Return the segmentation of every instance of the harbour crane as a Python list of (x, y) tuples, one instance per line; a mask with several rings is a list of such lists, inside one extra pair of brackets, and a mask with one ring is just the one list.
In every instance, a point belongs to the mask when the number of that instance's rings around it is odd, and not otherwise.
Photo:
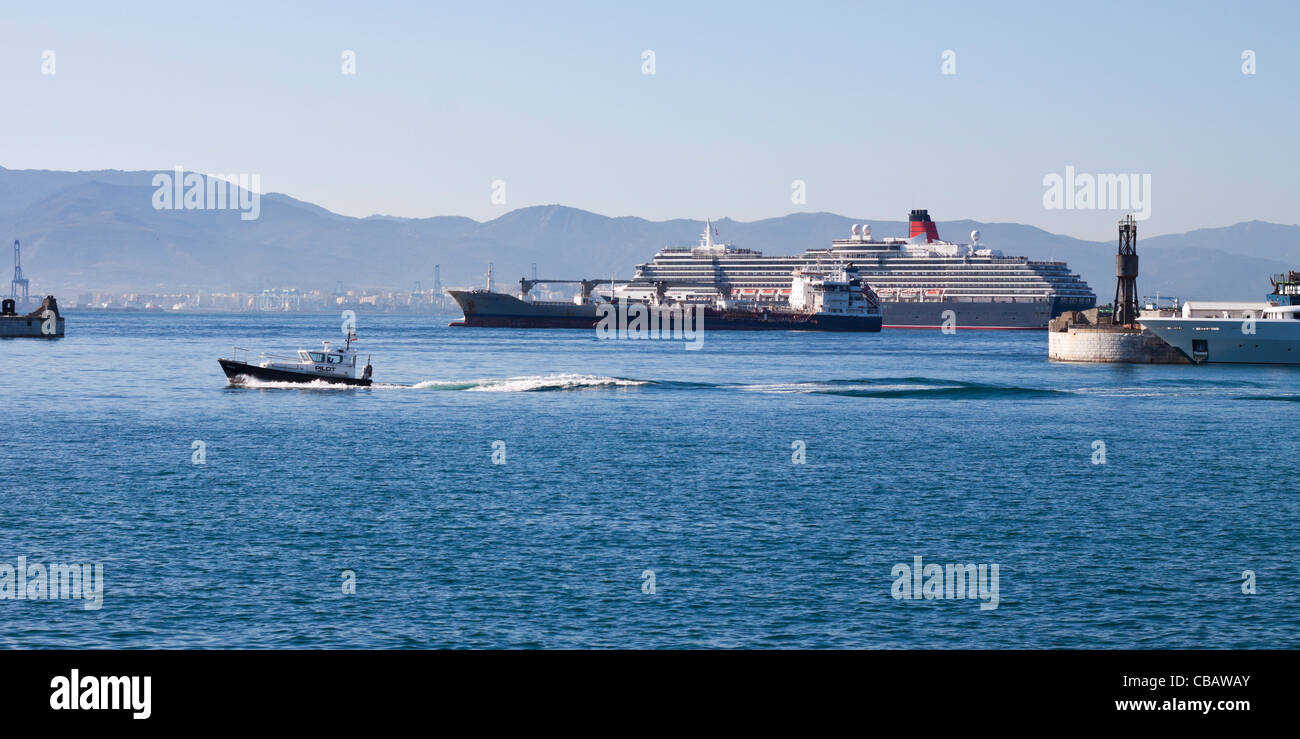
[(29, 303), (29, 280), (23, 276), (21, 265), (21, 257), (20, 242), (16, 239), (14, 242), (14, 276), (11, 282), (11, 297), (19, 306)]

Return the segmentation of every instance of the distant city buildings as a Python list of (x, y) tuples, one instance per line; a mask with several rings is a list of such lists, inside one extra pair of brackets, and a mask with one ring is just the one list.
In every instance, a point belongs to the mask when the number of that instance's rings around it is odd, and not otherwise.
[(369, 312), (415, 312), (430, 313), (459, 312), (451, 298), (432, 289), (404, 291), (375, 288), (344, 291), (340, 285), (333, 290), (286, 288), (265, 289), (255, 292), (163, 291), (153, 293), (131, 292), (82, 292), (70, 308), (92, 310), (123, 310), (201, 312), (333, 312), (348, 309)]

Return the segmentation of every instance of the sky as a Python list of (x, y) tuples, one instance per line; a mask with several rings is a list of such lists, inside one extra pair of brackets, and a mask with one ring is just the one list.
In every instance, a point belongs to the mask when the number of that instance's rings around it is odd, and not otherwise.
[[(147, 169), (258, 174), (264, 192), (281, 192), (346, 215), (465, 216), (484, 221), (523, 206), (558, 203), (612, 216), (753, 220), (802, 211), (826, 211), (863, 219), (903, 220), (912, 208), (927, 208), (935, 219), (1025, 223), (1088, 240), (1109, 240), (1124, 210), (1111, 203), (1044, 204), (1051, 175), (1150, 175), (1145, 236), (1258, 220), (1299, 223), (1297, 122), (1300, 118), (1300, 3), (726, 2), (546, 3), (325, 2), (7, 3), (0, 17), (0, 166), (12, 169)], [(345, 74), (344, 55), (354, 53), (355, 74)], [(1245, 52), (1253, 52), (1253, 74), (1243, 73)]]

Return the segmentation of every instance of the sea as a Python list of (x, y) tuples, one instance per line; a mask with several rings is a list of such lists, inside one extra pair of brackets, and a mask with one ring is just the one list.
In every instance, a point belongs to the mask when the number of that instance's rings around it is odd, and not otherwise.
[[(363, 313), (356, 318), (361, 350), (374, 366), (374, 387), (229, 385), (216, 361), (236, 347), (282, 354), (342, 339), (339, 315), (69, 312), (63, 340), (0, 339), (0, 646), (8, 648), (1011, 648), (1300, 648), (1297, 441), (1289, 420), (1300, 411), (1300, 367), (1064, 364), (1049, 362), (1044, 332), (888, 330), (875, 334), (710, 331), (697, 351), (678, 340), (599, 340), (594, 331), (451, 328), (445, 316)], [(49, 567), (70, 564), (87, 574), (79, 599), (33, 588)]]

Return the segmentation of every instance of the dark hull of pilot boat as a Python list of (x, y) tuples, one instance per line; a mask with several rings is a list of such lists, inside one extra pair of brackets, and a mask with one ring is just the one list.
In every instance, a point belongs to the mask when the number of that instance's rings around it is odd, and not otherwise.
[(356, 386), (370, 386), (372, 382), (370, 378), (359, 379), (345, 376), (328, 376), (272, 369), (226, 359), (218, 359), (225, 374), (233, 384), (237, 384), (248, 378), (265, 382), (280, 382), (303, 383), (319, 382)]

